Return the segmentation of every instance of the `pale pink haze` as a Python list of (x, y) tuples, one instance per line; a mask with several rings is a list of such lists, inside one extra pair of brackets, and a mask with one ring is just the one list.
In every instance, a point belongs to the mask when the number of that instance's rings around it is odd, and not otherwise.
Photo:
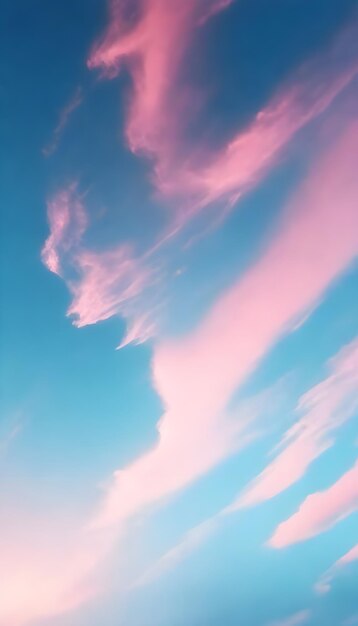
[(112, 483), (96, 519), (96, 524), (108, 524), (122, 521), (144, 507), (172, 493), (197, 478), (234, 449), (232, 424), (224, 418), (227, 405), (233, 393), (254, 369), (259, 360), (280, 337), (291, 328), (297, 316), (311, 307), (330, 285), (352, 262), (358, 251), (358, 214), (356, 208), (358, 185), (355, 164), (355, 157), (358, 145), (358, 124), (352, 123), (341, 137), (314, 166), (306, 181), (290, 202), (276, 235), (260, 258), (237, 283), (220, 297), (209, 313), (192, 333), (177, 340), (165, 341), (156, 347), (153, 359), (153, 378), (155, 387), (162, 400), (165, 411), (158, 425), (158, 445), (125, 469), (115, 472)]
[(341, 477), (330, 487), (324, 491), (314, 493), (308, 496), (301, 505), (296, 513), (284, 522), (280, 524), (269, 541), (269, 545), (275, 548), (283, 548), (290, 545), (307, 540), (330, 529), (340, 521), (352, 514), (358, 507), (358, 460), (354, 466)]
[(0, 541), (1, 556), (0, 565), (0, 626), (25, 626), (36, 623), (43, 619), (71, 611), (97, 595), (101, 589), (100, 577), (94, 577), (94, 572), (100, 561), (104, 557), (112, 539), (108, 534), (95, 534), (84, 531), (80, 524), (68, 519), (59, 521), (59, 517), (55, 520), (32, 515), (26, 511), (26, 524), (22, 523), (23, 517), (19, 515), (2, 523), (2, 531)]
[(303, 415), (284, 435), (278, 447), (284, 449), (252, 482), (232, 506), (233, 509), (257, 504), (273, 497), (288, 488), (303, 476), (309, 466), (317, 457), (334, 444), (334, 432), (352, 416), (358, 407), (358, 338), (347, 345), (329, 362), (331, 372), (329, 376), (302, 396), (297, 407), (297, 413)]

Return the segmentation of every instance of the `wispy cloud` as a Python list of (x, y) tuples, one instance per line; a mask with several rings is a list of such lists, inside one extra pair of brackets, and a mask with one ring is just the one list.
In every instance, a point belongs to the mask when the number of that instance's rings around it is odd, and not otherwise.
[(358, 543), (350, 550), (345, 554), (324, 573), (316, 584), (315, 587), (316, 592), (321, 594), (329, 592), (331, 588), (332, 581), (339, 573), (343, 568), (353, 562), (358, 561)]
[[(112, 78), (124, 64), (131, 74), (133, 85), (126, 128), (127, 139), (131, 150), (144, 152), (154, 158), (155, 183), (164, 195), (176, 197), (175, 223), (177, 229), (206, 205), (219, 201), (231, 205), (246, 191), (256, 185), (276, 162), (283, 148), (299, 130), (326, 110), (341, 91), (352, 81), (358, 70), (358, 52), (356, 42), (357, 25), (355, 19), (332, 45), (294, 71), (289, 79), (256, 116), (248, 127), (234, 135), (221, 149), (213, 151), (209, 146), (192, 146), (184, 138), (186, 128), (190, 123), (195, 108), (189, 85), (182, 85), (179, 78), (179, 68), (192, 38), (194, 29), (208, 17), (227, 7), (231, 2), (219, 0), (205, 4), (199, 0), (186, 0), (174, 7), (163, 0), (142, 0), (139, 16), (135, 19), (124, 2), (112, 2), (110, 22), (105, 36), (94, 48), (88, 62), (89, 68), (100, 67)], [(157, 32), (163, 33), (158, 41)]]
[(345, 619), (341, 624), (341, 626), (356, 626), (358, 623), (358, 613), (356, 613)]
[(311, 538), (330, 529), (336, 524), (354, 512), (358, 507), (358, 460), (353, 467), (342, 476), (339, 480), (326, 490), (309, 495), (301, 505), (296, 513), (278, 526), (268, 543), (274, 548), (282, 548)]
[(46, 240), (41, 253), (43, 262), (50, 271), (62, 277), (62, 265), (70, 256), (70, 261), (81, 240), (83, 235), (87, 227), (87, 217), (82, 200), (77, 191), (77, 183), (72, 183), (71, 185), (57, 193), (49, 202), (47, 212), (50, 234)]
[(298, 626), (299, 624), (303, 624), (307, 622), (311, 618), (312, 612), (309, 610), (303, 610), (296, 613), (285, 619), (271, 622), (266, 626)]
[(155, 580), (174, 568), (183, 560), (200, 546), (204, 542), (205, 542), (216, 529), (218, 518), (215, 516), (203, 522), (187, 532), (180, 542), (175, 546), (169, 550), (156, 562), (135, 581), (131, 588), (140, 587), (151, 583)]
[(130, 246), (126, 245), (121, 245), (111, 250), (96, 252), (83, 249), (76, 254), (73, 260), (74, 265), (78, 273), (78, 279), (70, 282), (70, 288), (74, 298), (68, 310), (68, 315), (73, 317), (75, 325), (79, 327), (96, 323), (116, 315), (121, 315), (128, 320), (127, 336), (123, 341), (122, 345), (131, 341), (139, 343), (148, 339), (155, 333), (155, 319), (149, 313), (141, 312), (137, 300), (144, 297), (148, 284), (152, 285), (155, 280), (154, 272), (136, 259)]
[[(335, 97), (351, 80), (358, 67), (352, 39), (355, 24), (328, 50), (298, 70), (256, 117), (252, 123), (215, 154), (196, 148), (194, 164), (189, 146), (185, 147), (188, 156), (184, 159), (179, 137), (183, 134), (181, 124), (187, 118), (178, 112), (178, 73), (183, 54), (199, 21), (226, 7), (229, 2), (192, 0), (178, 4), (175, 9), (163, 0), (142, 0), (136, 13), (124, 0), (113, 0), (110, 4), (110, 23), (102, 40), (94, 48), (88, 61), (89, 67), (102, 67), (106, 74), (114, 75), (124, 63), (132, 75), (133, 90), (127, 121), (127, 135), (132, 151), (142, 150), (153, 157), (157, 184), (163, 193), (181, 197), (167, 230), (159, 235), (158, 242), (143, 255), (138, 256), (130, 244), (122, 244), (110, 250), (92, 251), (78, 245), (86, 227), (86, 218), (82, 202), (73, 186), (57, 194), (47, 207), (51, 233), (42, 251), (43, 261), (51, 271), (63, 276), (74, 296), (68, 312), (78, 326), (95, 323), (115, 315), (122, 315), (127, 321), (127, 333), (120, 346), (131, 342), (140, 343), (156, 336), (162, 311), (162, 296), (165, 285), (163, 264), (152, 260), (159, 257), (162, 245), (205, 205), (224, 198), (230, 203), (257, 182), (295, 132), (327, 108)], [(70, 271), (63, 274), (61, 265), (68, 263)], [(346, 45), (353, 50), (342, 59)], [(162, 36), (158, 39), (157, 34), (159, 25)]]
[[(342, 65), (339, 61), (346, 52), (347, 40), (349, 44), (356, 35), (357, 26), (352, 26), (340, 36), (333, 46), (323, 51), (314, 59), (309, 61), (292, 74), (288, 82), (280, 87), (277, 92), (247, 128), (241, 131), (226, 145), (214, 154), (206, 149), (206, 153), (201, 153), (199, 162), (196, 149), (195, 162), (189, 157), (172, 175), (157, 171), (157, 184), (165, 195), (176, 195), (183, 198), (184, 207), (179, 217), (184, 223), (198, 211), (209, 205), (222, 199), (231, 206), (246, 192), (259, 183), (262, 178), (277, 161), (283, 149), (297, 132), (324, 112), (355, 77), (358, 71), (358, 52), (353, 48), (352, 57)], [(183, 190), (190, 197), (189, 201), (183, 197)]]
[(22, 411), (17, 411), (8, 419), (3, 421), (1, 425), (0, 432), (0, 459), (7, 451), (9, 447), (12, 443), (21, 433), (23, 429), (25, 421), (24, 415)]
[(340, 139), (313, 169), (306, 182), (290, 203), (278, 233), (262, 256), (236, 284), (223, 294), (194, 331), (176, 341), (166, 341), (156, 347), (153, 360), (153, 382), (166, 410), (158, 425), (158, 442), (155, 448), (123, 470), (115, 472), (97, 520), (101, 524), (122, 521), (135, 512), (188, 484), (233, 450), (231, 428), (225, 419), (227, 404), (235, 390), (249, 375), (266, 352), (291, 326), (297, 315), (310, 308), (355, 257), (358, 245), (356, 201), (358, 184), (355, 174), (354, 157), (358, 143), (358, 126), (352, 124)]
[(284, 449), (254, 480), (232, 506), (233, 509), (253, 505), (271, 498), (288, 488), (303, 476), (309, 466), (317, 457), (334, 444), (334, 432), (346, 421), (351, 417), (358, 408), (358, 399), (356, 391), (358, 386), (358, 338), (341, 350), (329, 363), (330, 375), (303, 395), (300, 400), (297, 407), (297, 413), (302, 416), (284, 435), (278, 447)]
[(182, 100), (177, 91), (179, 67), (198, 21), (225, 8), (230, 3), (219, 0), (185, 0), (174, 5), (164, 0), (140, 0), (140, 9), (135, 17), (124, 0), (113, 0), (109, 3), (110, 9), (110, 21), (104, 37), (94, 48), (87, 63), (90, 68), (101, 67), (107, 76), (112, 77), (117, 74), (122, 64), (126, 65), (131, 75), (133, 87), (127, 122), (126, 133), (130, 147), (134, 152), (141, 151), (161, 159), (170, 160), (172, 149), (178, 142), (179, 121), (182, 108)]
[[(130, 342), (140, 343), (150, 338), (155, 332), (159, 306), (148, 298), (146, 292), (148, 285), (153, 286), (158, 278), (158, 272), (135, 255), (130, 244), (121, 244), (112, 249), (96, 251), (88, 249), (82, 240), (88, 226), (88, 217), (76, 183), (58, 192), (48, 203), (48, 218), (50, 233), (41, 252), (43, 262), (50, 271), (62, 277), (68, 286), (73, 298), (67, 313), (73, 320), (75, 326), (80, 327), (102, 321), (119, 314), (127, 321), (127, 333), (121, 345), (125, 345)], [(146, 304), (141, 305), (143, 298)]]
[(66, 105), (61, 111), (59, 115), (59, 119), (57, 124), (53, 132), (51, 140), (48, 145), (43, 148), (43, 154), (47, 157), (51, 156), (57, 149), (59, 145), (60, 140), (65, 129), (72, 115), (77, 108), (82, 104), (83, 98), (82, 88), (78, 86), (75, 91), (73, 95), (69, 101)]

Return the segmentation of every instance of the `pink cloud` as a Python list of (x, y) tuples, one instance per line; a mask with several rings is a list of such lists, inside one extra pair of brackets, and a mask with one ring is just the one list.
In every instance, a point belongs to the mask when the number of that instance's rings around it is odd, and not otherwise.
[(358, 400), (356, 391), (358, 387), (358, 338), (348, 345), (341, 349), (337, 356), (329, 361), (329, 367), (331, 371), (329, 376), (302, 396), (297, 407), (297, 413), (303, 415), (287, 432), (278, 446), (284, 449), (254, 480), (232, 506), (233, 509), (246, 506), (251, 506), (271, 498), (288, 488), (303, 476), (310, 464), (324, 451), (334, 444), (334, 431), (353, 415), (358, 406)]
[(320, 594), (326, 593), (330, 591), (332, 582), (334, 578), (338, 575), (342, 568), (358, 560), (358, 543), (350, 550), (345, 554), (335, 563), (330, 567), (328, 571), (323, 574), (315, 586), (315, 591)]
[(52, 139), (50, 143), (43, 149), (43, 153), (46, 157), (50, 156), (57, 150), (61, 136), (68, 123), (70, 118), (76, 109), (81, 105), (83, 98), (82, 90), (81, 87), (77, 87), (74, 94), (70, 100), (60, 113), (58, 123), (54, 129)]
[[(218, 200), (224, 200), (232, 204), (243, 194), (256, 185), (276, 162), (282, 150), (297, 132), (327, 109), (340, 92), (352, 81), (358, 70), (357, 62), (340, 73), (321, 69), (325, 61), (330, 68), (331, 58), (329, 53), (326, 59), (322, 58), (306, 65), (293, 77), (288, 85), (283, 86), (263, 110), (256, 117), (249, 127), (235, 136), (221, 151), (211, 157), (209, 163), (198, 167), (193, 167), (188, 170), (181, 168), (178, 176), (173, 176), (168, 182), (159, 179), (158, 183), (163, 192), (180, 193), (180, 189), (189, 189), (194, 196), (194, 200), (188, 210), (190, 215), (193, 210), (198, 210)], [(316, 97), (312, 99), (312, 91)]]
[(178, 135), (180, 101), (177, 88), (179, 66), (194, 29), (200, 17), (207, 16), (227, 7), (230, 1), (214, 0), (184, 0), (174, 5), (166, 0), (142, 0), (136, 18), (129, 10), (128, 3), (122, 0), (113, 0), (110, 4), (110, 22), (105, 36), (94, 48), (88, 61), (89, 68), (102, 67), (107, 75), (111, 77), (116, 74), (124, 63), (132, 76), (133, 91), (128, 113), (126, 133), (130, 148), (134, 151), (142, 151), (168, 159), (171, 152), (171, 145)]
[(337, 561), (337, 565), (339, 566), (348, 564), (358, 560), (358, 544), (357, 544)]
[(83, 249), (75, 256), (73, 262), (79, 277), (69, 283), (73, 298), (72, 302), (68, 310), (68, 315), (74, 317), (74, 324), (79, 327), (96, 323), (116, 315), (121, 315), (128, 320), (127, 338), (123, 340), (123, 345), (131, 341), (139, 343), (146, 340), (154, 334), (155, 322), (151, 313), (141, 313), (137, 300), (143, 296), (149, 282), (151, 286), (155, 280), (154, 272), (150, 270), (134, 257), (130, 246), (122, 245), (112, 250), (97, 252), (90, 251)]
[(287, 520), (280, 524), (269, 541), (269, 545), (275, 548), (282, 548), (311, 538), (326, 531), (351, 514), (358, 508), (358, 462), (327, 490), (309, 495), (304, 501), (297, 512)]
[(224, 418), (228, 402), (236, 389), (249, 375), (266, 352), (295, 323), (297, 316), (313, 305), (329, 286), (354, 259), (358, 248), (358, 218), (356, 207), (358, 184), (355, 169), (355, 156), (358, 144), (358, 124), (351, 124), (344, 134), (317, 164), (302, 187), (290, 203), (278, 233), (262, 256), (234, 286), (221, 296), (194, 332), (177, 340), (166, 341), (156, 347), (153, 360), (153, 378), (155, 387), (162, 400), (165, 411), (158, 425), (158, 442), (155, 448), (126, 468), (115, 473), (96, 522), (106, 524), (121, 521), (144, 507), (165, 497), (197, 478), (234, 449), (232, 425)]
[[(133, 85), (126, 124), (126, 134), (131, 151), (144, 151), (154, 158), (154, 176), (156, 185), (165, 196), (173, 196), (180, 200), (175, 218), (180, 224), (184, 223), (206, 205), (221, 200), (230, 205), (261, 179), (276, 162), (283, 148), (299, 130), (326, 110), (341, 91), (352, 81), (358, 70), (358, 64), (352, 43), (356, 35), (356, 23), (343, 32), (333, 45), (295, 71), (289, 81), (283, 85), (246, 129), (238, 133), (217, 152), (205, 146), (183, 145), (183, 135), (196, 107), (190, 87), (180, 83), (179, 72), (184, 56), (192, 38), (194, 29), (208, 18), (229, 5), (230, 0), (216, 0), (205, 4), (200, 0), (185, 0), (174, 7), (165, 0), (141, 0), (139, 16), (135, 19), (129, 12), (127, 4), (122, 1), (111, 2), (111, 19), (105, 36), (94, 48), (88, 62), (89, 68), (102, 67), (108, 76), (114, 76), (124, 64), (129, 71)], [(352, 47), (351, 59), (345, 52)]]
[(151, 297), (147, 297), (147, 289), (149, 285), (153, 288), (158, 280), (160, 270), (148, 266), (143, 259), (136, 257), (130, 245), (124, 244), (109, 250), (96, 251), (87, 249), (83, 242), (83, 236), (88, 226), (87, 215), (76, 185), (72, 184), (56, 194), (48, 204), (48, 220), (50, 228), (50, 234), (43, 247), (41, 254), (43, 262), (48, 269), (64, 279), (72, 295), (72, 301), (66, 314), (71, 317), (75, 326), (80, 327), (102, 321), (119, 314), (127, 320), (127, 333), (120, 346), (131, 342), (140, 343), (147, 340), (154, 335), (159, 314), (160, 304), (151, 302)]
[(48, 204), (48, 219), (50, 230), (50, 234), (45, 243), (41, 252), (42, 260), (46, 267), (52, 272), (62, 277), (62, 261), (66, 259), (67, 255), (72, 254), (74, 249), (78, 246), (85, 231), (87, 226), (87, 217), (81, 200), (77, 192), (77, 184), (72, 184), (67, 188), (60, 191), (54, 197)]
[[(256, 395), (236, 404), (230, 415), (230, 419), (239, 419), (239, 426), (233, 434), (240, 437), (239, 444), (240, 450), (249, 445), (267, 431), (267, 423), (270, 422), (275, 409), (281, 403), (286, 377), (270, 387), (265, 389)], [(153, 564), (134, 582), (133, 587), (149, 584), (169, 570), (176, 567), (181, 561), (185, 559), (215, 532), (226, 510), (223, 510), (189, 530), (180, 538), (177, 544), (165, 553)], [(234, 450), (238, 452), (238, 445)]]
[[(255, 183), (280, 149), (299, 128), (324, 110), (351, 79), (356, 69), (353, 62), (340, 73), (329, 70), (321, 71), (323, 65), (335, 67), (340, 58), (342, 41), (329, 52), (303, 67), (256, 118), (249, 128), (238, 135), (219, 153), (206, 156), (199, 165), (190, 164), (191, 158), (182, 160), (171, 171), (169, 152), (173, 150), (177, 159), (179, 128), (175, 103), (179, 101), (176, 91), (177, 70), (193, 29), (203, 20), (229, 4), (220, 0), (204, 3), (199, 0), (186, 0), (174, 11), (165, 0), (142, 0), (139, 12), (135, 15), (127, 2), (114, 0), (111, 4), (111, 21), (103, 40), (95, 47), (89, 60), (89, 67), (103, 67), (108, 72), (117, 72), (123, 62), (128, 65), (133, 81), (133, 93), (128, 116), (127, 133), (132, 150), (142, 149), (156, 156), (157, 183), (164, 193), (185, 192), (187, 209), (180, 210), (169, 229), (143, 258), (136, 257), (130, 245), (121, 245), (111, 250), (89, 251), (80, 243), (87, 224), (83, 205), (74, 185), (56, 195), (48, 207), (48, 217), (51, 231), (42, 251), (42, 259), (47, 267), (64, 278), (74, 296), (68, 312), (77, 326), (96, 323), (115, 315), (121, 315), (127, 320), (127, 333), (121, 344), (145, 342), (156, 334), (162, 306), (158, 297), (158, 272), (147, 263), (173, 233), (179, 233), (185, 221), (204, 205), (222, 197), (233, 200), (245, 189)], [(158, 30), (164, 34), (158, 39)]]

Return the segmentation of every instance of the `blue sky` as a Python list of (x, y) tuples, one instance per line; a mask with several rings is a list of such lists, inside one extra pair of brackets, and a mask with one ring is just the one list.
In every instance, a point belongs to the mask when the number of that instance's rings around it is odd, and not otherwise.
[(1, 79), (3, 85), (0, 286), (1, 299), (0, 428), (1, 505), (0, 510), (0, 626), (296, 626), (349, 626), (357, 623), (358, 347), (357, 253), (358, 249), (357, 111), (358, 29), (356, 2), (348, 0), (238, 0), (95, 0), (47, 3), (15, 1), (3, 7)]

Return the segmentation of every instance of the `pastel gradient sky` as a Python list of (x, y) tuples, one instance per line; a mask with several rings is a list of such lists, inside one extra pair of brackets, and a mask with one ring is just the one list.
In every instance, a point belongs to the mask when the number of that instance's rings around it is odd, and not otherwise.
[(0, 626), (354, 626), (358, 621), (358, 10), (355, 0), (19, 0), (1, 3), (1, 114), (0, 383)]

